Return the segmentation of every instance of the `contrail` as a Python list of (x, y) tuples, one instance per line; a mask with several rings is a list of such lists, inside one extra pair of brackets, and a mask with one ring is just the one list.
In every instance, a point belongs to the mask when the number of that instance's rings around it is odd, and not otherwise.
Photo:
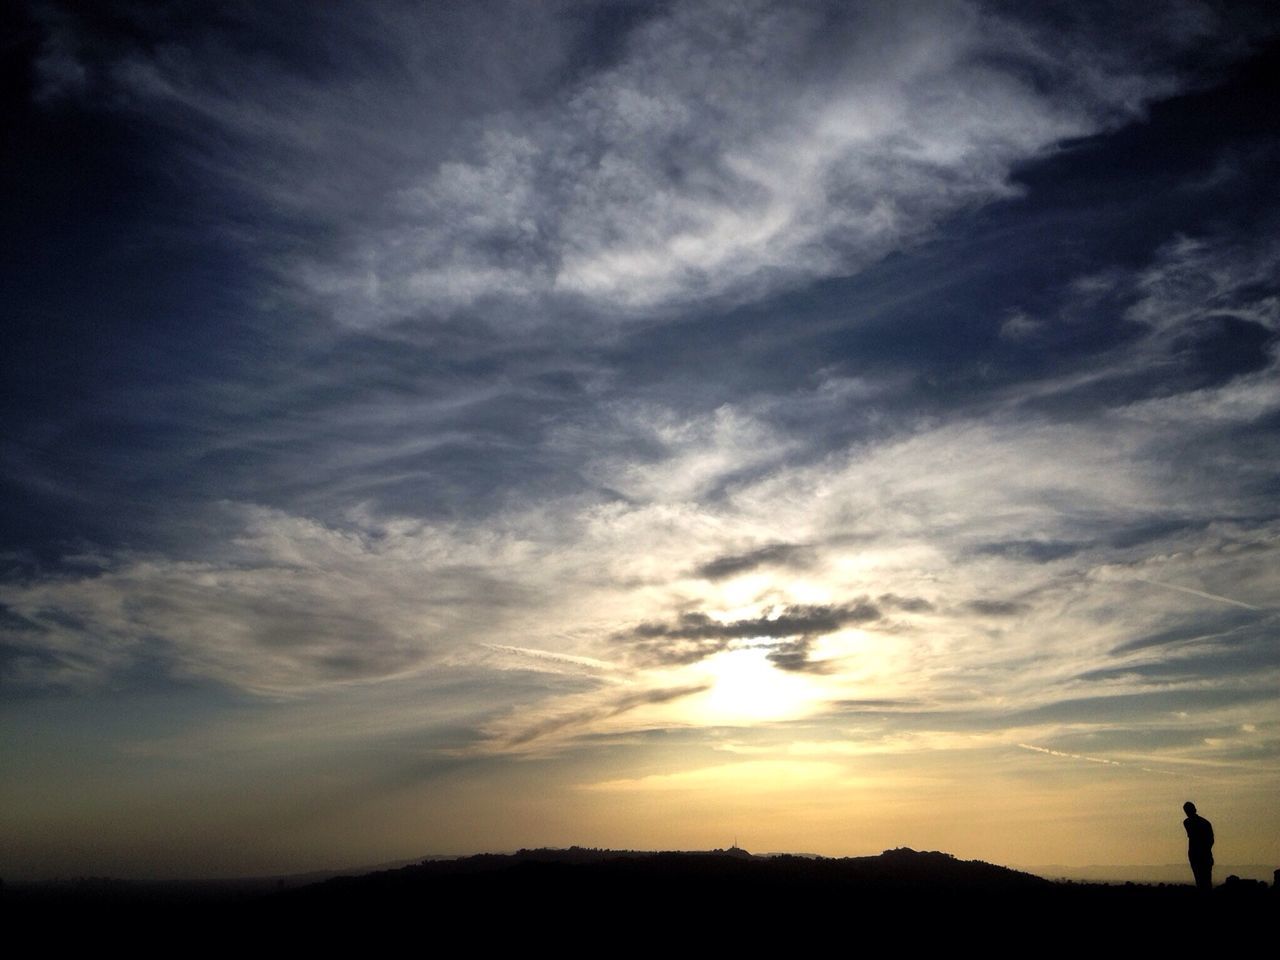
[[(1016, 746), (1023, 749), (1056, 757), (1090, 762), (1097, 764), (1121, 767), (1134, 765), (1130, 763), (1058, 751), (1025, 743), (1017, 743)], [(1156, 769), (1140, 765), (1136, 768), (1147, 773), (1174, 777), (1182, 779), (1209, 780), (1209, 778), (1194, 774)]]
[(1163, 587), (1168, 589), (1222, 602), (1251, 610), (1260, 611), (1265, 609), (1248, 603), (1220, 595), (1210, 593), (1183, 586), (1140, 578), (1135, 578), (1138, 582)]
[(484, 643), (480, 645), (490, 649), (538, 660), (543, 660), (568, 664), (599, 670), (616, 670), (616, 664), (590, 657), (567, 654), (533, 648), (528, 648), (492, 643)]
[(1125, 765), (1117, 761), (1058, 751), (1024, 743), (1017, 743), (1016, 746), (1026, 750), (1033, 751), (1058, 757), (1086, 761), (1099, 764), (1117, 766)]

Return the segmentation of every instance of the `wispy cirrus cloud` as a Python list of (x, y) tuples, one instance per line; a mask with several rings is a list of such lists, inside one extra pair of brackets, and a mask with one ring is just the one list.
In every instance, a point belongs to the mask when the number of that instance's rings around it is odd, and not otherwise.
[(696, 3), (677, 5), (632, 30), (615, 62), (532, 115), (490, 118), (467, 157), (443, 163), (397, 196), (398, 221), (356, 240), (346, 264), (314, 263), (304, 274), (354, 323), (415, 314), (444, 314), (486, 301), (569, 297), (606, 313), (642, 313), (710, 300), (751, 298), (821, 277), (846, 274), (924, 235), (943, 215), (1012, 193), (1010, 167), (1061, 141), (1133, 116), (1144, 100), (1168, 89), (1168, 77), (1131, 70), (1097, 52), (1086, 73), (1073, 59), (1088, 55), (990, 11), (959, 3), (916, 4), (908, 14), (882, 8)]
[[(176, 561), (155, 555), (118, 556), (85, 576), (7, 585), (2, 592), (18, 648), (43, 651), (22, 662), (31, 677), (108, 675), (146, 643), (171, 651), (184, 671), (259, 689), (282, 691), (421, 671), (481, 640), (515, 652), (541, 636), (548, 654), (610, 661), (618, 650), (619, 620), (631, 622), (625, 646), (647, 663), (692, 664), (740, 640), (804, 641), (805, 647), (774, 652), (808, 665), (813, 640), (852, 626), (897, 630), (923, 616), (949, 657), (976, 631), (1033, 633), (1050, 663), (1055, 639), (1079, 651), (1079, 623), (1054, 624), (1067, 608), (1093, 622), (1092, 663), (1070, 656), (1061, 665), (1069, 674), (1104, 669), (1106, 651), (1176, 625), (1185, 614), (1222, 595), (1237, 607), (1265, 611), (1277, 602), (1265, 587), (1274, 521), (1247, 471), (1224, 488), (1211, 468), (1171, 471), (1166, 442), (1204, 432), (1207, 447), (1227, 422), (1242, 430), (1280, 402), (1266, 371), (1119, 406), (1092, 424), (1020, 417), (1017, 403), (1001, 418), (956, 422), (806, 460), (795, 456), (798, 441), (749, 411), (726, 406), (702, 420), (661, 419), (641, 461), (606, 443), (582, 469), (627, 499), (551, 498), (469, 523), (443, 524), (351, 512), (340, 527), (257, 507), (232, 510), (234, 537), (204, 559)], [(1199, 311), (1181, 301), (1186, 324), (1161, 327), (1129, 349), (1148, 353), (1230, 301), (1243, 312), (1264, 317), (1267, 306), (1242, 298), (1255, 282), (1246, 270), (1236, 288), (1213, 288)], [(620, 405), (603, 431), (619, 436), (655, 427), (651, 410)], [(1008, 638), (1010, 659), (1027, 654), (1026, 642)], [(1128, 618), (1102, 612), (1112, 604), (1132, 611)], [(740, 473), (744, 458), (761, 464), (757, 473)], [(989, 666), (995, 645), (974, 653)]]
[[(193, 143), (192, 161), (328, 234), (323, 242), (277, 247), (280, 278), (357, 327), (411, 317), (444, 317), (482, 305), (528, 323), (545, 311), (585, 308), (592, 317), (641, 315), (699, 303), (753, 299), (817, 279), (848, 274), (925, 236), (946, 215), (1016, 193), (1010, 170), (1060, 143), (1136, 118), (1149, 100), (1175, 88), (1163, 58), (1214, 36), (1214, 16), (1196, 4), (1176, 5), (1142, 21), (1140, 44), (1123, 46), (1082, 24), (1049, 31), (1012, 8), (947, 0), (891, 9), (876, 5), (731, 3), (698, 0), (591, 27), (551, 6), (510, 22), (499, 5), (481, 4), (470, 17), (381, 5), (338, 23), (323, 11), (304, 17), (303, 30), (335, 65), (320, 81), (300, 65), (226, 43), (225, 31), (196, 32), (155, 48), (99, 50), (94, 73), (122, 106), (183, 130)], [(484, 60), (484, 77), (471, 76), (456, 50), (519, 47), (522, 55)], [(591, 45), (609, 52), (596, 67), (560, 84), (569, 61)], [(270, 16), (242, 12), (245, 28), (279, 29)], [(455, 105), (431, 95), (441, 84), (461, 92)]]

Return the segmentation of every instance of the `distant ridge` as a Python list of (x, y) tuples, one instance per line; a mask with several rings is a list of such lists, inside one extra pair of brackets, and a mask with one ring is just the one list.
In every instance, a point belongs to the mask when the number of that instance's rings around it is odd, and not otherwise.
[(887, 938), (896, 947), (950, 949), (964, 942), (1019, 950), (1051, 930), (1055, 946), (1074, 941), (1094, 949), (1103, 933), (1108, 946), (1122, 941), (1147, 951), (1154, 942), (1180, 952), (1199, 938), (1207, 948), (1226, 929), (1252, 943), (1272, 934), (1278, 892), (1256, 883), (1224, 884), (1207, 897), (1188, 884), (1152, 886), (1054, 882), (1022, 871), (939, 852), (897, 848), (872, 856), (833, 859), (800, 855), (755, 856), (738, 846), (703, 852), (647, 852), (571, 847), (433, 860), (295, 887), (279, 884), (276, 889), (117, 884), (4, 886), (0, 891), (6, 919), (46, 936), (50, 930), (94, 944), (146, 934), (172, 947), (192, 934), (220, 938), (238, 950), (252, 940), (296, 952), (299, 943), (334, 952), (364, 952), (385, 935), (391, 942), (452, 943), (520, 949), (551, 942), (568, 954), (628, 950), (640, 944), (678, 953), (688, 943), (752, 954), (771, 938), (790, 949), (802, 941), (827, 950), (833, 930), (850, 946), (870, 951)]
[(551, 887), (590, 898), (595, 890), (645, 889), (657, 881), (670, 888), (704, 888), (713, 881), (712, 891), (719, 895), (731, 888), (743, 893), (781, 887), (789, 890), (810, 887), (815, 896), (836, 892), (866, 896), (896, 894), (906, 891), (925, 893), (1004, 894), (1048, 889), (1052, 883), (1032, 874), (980, 861), (965, 861), (939, 851), (923, 852), (904, 847), (885, 851), (876, 857), (828, 858), (788, 854), (758, 857), (739, 847), (706, 851), (639, 851), (576, 847), (548, 849), (523, 849), (511, 854), (483, 854), (450, 860), (440, 860), (358, 876), (337, 877), (294, 892), (299, 897), (357, 896), (375, 892), (378, 897), (405, 895), (419, 888), (456, 887), (459, 883), (498, 888), (519, 886), (535, 897)]

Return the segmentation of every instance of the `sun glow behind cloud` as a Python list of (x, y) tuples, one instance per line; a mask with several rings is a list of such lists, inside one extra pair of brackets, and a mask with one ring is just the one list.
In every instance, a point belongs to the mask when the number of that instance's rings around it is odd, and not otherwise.
[(767, 660), (763, 649), (728, 649), (700, 663), (697, 669), (711, 677), (711, 688), (690, 706), (690, 715), (707, 725), (748, 725), (759, 722), (799, 719), (821, 709), (823, 705), (823, 692), (819, 686), (804, 675), (789, 674), (778, 670)]

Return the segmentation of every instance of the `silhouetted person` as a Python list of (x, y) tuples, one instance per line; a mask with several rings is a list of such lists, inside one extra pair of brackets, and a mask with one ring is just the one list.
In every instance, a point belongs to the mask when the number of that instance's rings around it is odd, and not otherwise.
[(1194, 803), (1188, 801), (1182, 806), (1187, 816), (1183, 823), (1188, 839), (1188, 857), (1197, 888), (1202, 891), (1210, 891), (1212, 887), (1212, 870), (1214, 862), (1212, 852), (1214, 837), (1212, 826), (1208, 820), (1198, 815)]

